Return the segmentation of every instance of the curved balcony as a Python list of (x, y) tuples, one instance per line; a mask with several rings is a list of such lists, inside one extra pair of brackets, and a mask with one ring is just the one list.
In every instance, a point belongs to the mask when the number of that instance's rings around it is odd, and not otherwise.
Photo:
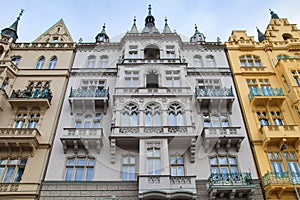
[(99, 154), (100, 150), (103, 145), (103, 141), (102, 140), (103, 136), (103, 132), (102, 128), (64, 128), (64, 132), (60, 139), (63, 145), (64, 153), (66, 153), (68, 149), (73, 149), (74, 152), (78, 152), (78, 149), (82, 148), (88, 151), (88, 149), (92, 148), (96, 149)]
[(196, 199), (196, 176), (180, 176), (158, 175), (138, 175), (139, 189), (139, 198), (142, 199), (162, 199), (160, 198), (167, 199), (173, 199), (177, 198), (182, 199)]
[(38, 129), (34, 128), (33, 129), (25, 128), (0, 128), (0, 149), (7, 149), (11, 150), (16, 149), (17, 151), (30, 149), (30, 150), (33, 156), (34, 154), (36, 149), (39, 145), (40, 144), (39, 139), (41, 135)]
[(200, 88), (195, 88), (195, 98), (197, 99), (198, 103), (199, 111), (202, 110), (206, 110), (208, 109), (210, 112), (212, 108), (217, 108), (220, 110), (227, 110), (232, 113), (232, 106), (233, 102), (235, 99), (233, 92), (232, 87), (228, 88), (224, 87), (218, 89), (208, 88), (204, 89)]
[(260, 129), (262, 136), (263, 147), (266, 152), (269, 145), (277, 145), (280, 150), (282, 146), (284, 144), (289, 144), (293, 145), (296, 149), (299, 149), (299, 144), (300, 140), (299, 133), (299, 127), (296, 125), (283, 125), (281, 126), (272, 125), (268, 126), (262, 126)]
[[(288, 195), (295, 193), (296, 188), (299, 192), (300, 186), (300, 174), (298, 173), (282, 172), (284, 173), (272, 172), (268, 172), (262, 177), (264, 181), (262, 181), (266, 196), (270, 197), (273, 196), (278, 197), (281, 199), (285, 199), (284, 196), (285, 194)], [(295, 196), (296, 198), (296, 193)]]
[(218, 197), (229, 197), (229, 199), (233, 199), (238, 198), (247, 197), (247, 199), (251, 199), (253, 194), (254, 193), (256, 189), (256, 185), (253, 183), (252, 178), (250, 173), (246, 172), (243, 172), (239, 173), (211, 173), (208, 180), (208, 190), (210, 199), (215, 199)]
[(245, 136), (241, 133), (240, 127), (204, 127), (201, 134), (202, 140), (202, 144), (206, 153), (210, 150), (213, 149), (217, 150), (221, 148), (222, 147), (228, 150), (229, 148), (233, 148), (238, 152), (240, 148), (242, 142)]
[(109, 89), (82, 89), (84, 88), (73, 89), (71, 87), (71, 89), (69, 97), (70, 106), (71, 104), (72, 113), (77, 111), (81, 111), (86, 109), (90, 109), (93, 111), (100, 111), (103, 109), (105, 113), (106, 111), (108, 106), (109, 96)]
[(10, 98), (8, 101), (13, 108), (16, 108), (20, 106), (24, 106), (29, 107), (34, 105), (35, 106), (41, 107), (44, 108), (49, 108), (52, 98), (52, 93), (50, 89), (34, 89), (36, 90), (28, 89), (23, 90), (17, 89), (19, 90), (13, 90)]
[(284, 101), (286, 98), (284, 95), (282, 88), (260, 88), (252, 87), (251, 89), (250, 87), (249, 99), (250, 101), (253, 106), (281, 106), (281, 105)]

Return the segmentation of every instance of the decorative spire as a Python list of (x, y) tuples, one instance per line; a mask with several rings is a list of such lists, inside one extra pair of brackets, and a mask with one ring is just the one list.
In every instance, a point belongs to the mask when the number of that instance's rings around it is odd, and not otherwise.
[(9, 27), (2, 30), (1, 35), (8, 36), (6, 37), (11, 37), (13, 38), (13, 42), (15, 42), (18, 37), (17, 33), (18, 23), (20, 19), (20, 18), (24, 12), (24, 8), (23, 10), (22, 8), (19, 14), (19, 15), (14, 23)]
[(258, 34), (258, 38), (259, 42), (261, 42), (265, 40), (266, 40), (266, 36), (257, 28), (259, 27), (256, 27)]
[(171, 29), (169, 27), (167, 22), (167, 18), (165, 16), (165, 27), (164, 25), (163, 33), (172, 33)]
[(145, 26), (142, 32), (143, 33), (159, 33), (159, 32), (155, 26), (155, 18), (152, 16), (151, 11), (151, 5), (149, 5), (148, 10), (148, 15), (145, 19)]
[(206, 36), (205, 38), (204, 34), (199, 32), (196, 23), (195, 26), (195, 31), (194, 35), (190, 38), (190, 42), (205, 42)]
[(138, 33), (138, 30), (136, 24), (136, 16), (134, 16), (134, 20), (132, 21), (134, 21), (132, 26), (129, 32), (130, 33)]
[(270, 10), (271, 18), (272, 19), (279, 19), (278, 15), (275, 13), (270, 9), (268, 10)]
[(109, 42), (109, 38), (105, 30), (105, 23), (104, 23), (102, 31), (95, 37), (96, 41), (96, 43), (107, 42)]

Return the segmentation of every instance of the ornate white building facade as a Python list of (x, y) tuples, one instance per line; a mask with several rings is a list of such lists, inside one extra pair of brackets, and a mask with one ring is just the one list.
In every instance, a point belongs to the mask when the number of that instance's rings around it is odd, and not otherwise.
[(149, 13), (145, 20), (145, 27), (139, 32), (134, 19), (133, 27), (117, 42), (111, 42), (105, 30), (105, 25), (92, 43), (80, 42), (77, 46), (66, 93), (45, 178), (42, 187), (40, 199), (171, 199), (263, 199), (256, 170), (227, 59), (222, 42), (205, 42), (205, 36), (196, 29), (189, 42), (183, 41), (177, 33), (171, 31), (166, 20), (162, 32), (157, 29), (149, 5)]

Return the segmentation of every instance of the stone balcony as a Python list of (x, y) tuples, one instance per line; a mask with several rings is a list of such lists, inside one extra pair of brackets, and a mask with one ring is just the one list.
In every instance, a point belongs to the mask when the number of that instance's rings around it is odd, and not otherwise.
[(91, 148), (92, 148), (96, 149), (97, 153), (100, 153), (101, 148), (103, 145), (103, 140), (102, 142), (103, 136), (103, 132), (102, 128), (64, 128), (64, 130), (63, 134), (60, 138), (61, 141), (63, 146), (64, 152), (66, 153), (68, 149), (73, 149), (74, 152), (76, 152), (81, 148), (85, 149), (87, 151)]
[(206, 110), (208, 109), (210, 112), (212, 108), (217, 108), (220, 110), (225, 109), (229, 111), (230, 112), (232, 112), (232, 105), (235, 99), (233, 92), (232, 87), (228, 88), (224, 87), (222, 88), (217, 89), (209, 88), (205, 89), (199, 88), (195, 88), (195, 97), (198, 103), (198, 109), (199, 111), (204, 109)]
[(256, 189), (256, 185), (253, 183), (252, 178), (250, 173), (245, 172), (242, 172), (238, 173), (212, 173), (209, 177), (207, 187), (209, 194), (210, 199), (224, 198), (229, 199), (241, 198), (250, 199), (252, 198), (252, 196)]
[(227, 150), (230, 148), (233, 148), (238, 152), (240, 148), (242, 142), (245, 136), (242, 133), (240, 129), (242, 127), (204, 127), (201, 134), (202, 142), (202, 144), (206, 153), (210, 150), (213, 149), (217, 150), (223, 147)]
[(129, 87), (116, 87), (114, 96), (125, 96), (144, 97), (167, 97), (186, 96), (191, 96), (191, 94), (190, 87), (169, 87), (151, 88), (147, 88)]
[(251, 88), (248, 96), (250, 101), (253, 106), (265, 106), (263, 107), (270, 106), (281, 106), (282, 102), (283, 103), (286, 98), (283, 92), (282, 88)]
[[(299, 192), (300, 186), (300, 174), (298, 173), (282, 172), (284, 173), (268, 172), (267, 173), (263, 175), (262, 180), (263, 188), (267, 196), (277, 196), (280, 200), (284, 194), (284, 193), (288, 194), (295, 193), (296, 188)], [(296, 196), (295, 194), (295, 198), (296, 200)], [(294, 187), (295, 184), (295, 189)]]
[(21, 150), (25, 150), (30, 149), (32, 156), (34, 155), (36, 149), (40, 144), (39, 138), (41, 137), (41, 134), (38, 129), (34, 128), (30, 129), (28, 128), (0, 128), (0, 149), (8, 151), (7, 150), (7, 149), (20, 151)]
[(277, 145), (280, 150), (282, 146), (284, 144), (289, 144), (293, 146), (297, 149), (299, 149), (300, 136), (299, 135), (299, 127), (296, 125), (286, 125), (278, 126), (274, 125), (271, 125), (267, 126), (262, 126), (260, 129), (263, 146), (264, 150), (267, 151), (268, 145)]
[(110, 138), (112, 139), (116, 139), (116, 145), (119, 146), (135, 146), (139, 144), (139, 139), (144, 138), (167, 138), (170, 140), (175, 140), (176, 138), (180, 139), (182, 144), (191, 144), (191, 138), (193, 138), (196, 136), (194, 132), (194, 126), (115, 126), (117, 127), (112, 127), (112, 132)]
[(70, 106), (71, 104), (72, 113), (75, 111), (81, 111), (85, 109), (90, 109), (94, 111), (99, 111), (99, 109), (103, 109), (105, 113), (106, 111), (108, 106), (109, 98), (109, 89), (85, 89), (81, 88), (75, 89), (71, 88), (71, 89), (69, 97)]
[(172, 64), (177, 63), (175, 64), (180, 64), (182, 63), (180, 59), (176, 58), (172, 58), (156, 59), (149, 59), (133, 58), (129, 58), (131, 59), (126, 59), (120, 60), (119, 64), (131, 64), (129, 65), (136, 64)]
[(139, 199), (192, 199), (196, 199), (196, 176), (179, 176), (159, 175), (138, 175), (139, 189)]
[(45, 109), (50, 107), (51, 102), (52, 98), (52, 94), (50, 89), (40, 89), (42, 90), (36, 89), (33, 91), (34, 90), (26, 89), (22, 90), (18, 89), (19, 90), (13, 90), (10, 98), (8, 101), (13, 108), (16, 108), (21, 106), (30, 107), (33, 105), (36, 106), (40, 107)]

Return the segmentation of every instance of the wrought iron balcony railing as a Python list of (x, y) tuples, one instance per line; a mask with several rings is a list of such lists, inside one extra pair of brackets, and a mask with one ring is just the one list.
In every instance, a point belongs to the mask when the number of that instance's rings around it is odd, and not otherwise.
[(109, 89), (82, 89), (84, 88), (72, 89), (71, 87), (70, 96), (68, 97), (105, 97), (109, 98)]
[(252, 179), (251, 174), (250, 172), (241, 172), (237, 173), (211, 173), (208, 180), (209, 188), (216, 186), (228, 186), (245, 185), (252, 185), (253, 183)]
[(271, 184), (300, 184), (300, 172), (267, 172), (263, 177), (263, 181), (264, 187), (265, 187)]
[(217, 89), (213, 88), (207, 88), (203, 89), (199, 88), (195, 88), (195, 97), (232, 97), (234, 96), (233, 93), (232, 87), (228, 88), (224, 87), (222, 88)]
[(29, 99), (48, 99), (49, 103), (51, 103), (52, 97), (52, 93), (50, 89), (43, 88), (45, 89), (33, 89), (35, 90), (30, 89), (26, 89), (22, 90), (18, 89), (19, 90), (13, 90), (11, 95), (11, 99), (16, 99), (20, 98)]
[(284, 96), (284, 94), (282, 88), (269, 88), (271, 87), (263, 88), (259, 88), (254, 87), (250, 88), (249, 98), (250, 102), (253, 98), (253, 97), (258, 96)]

